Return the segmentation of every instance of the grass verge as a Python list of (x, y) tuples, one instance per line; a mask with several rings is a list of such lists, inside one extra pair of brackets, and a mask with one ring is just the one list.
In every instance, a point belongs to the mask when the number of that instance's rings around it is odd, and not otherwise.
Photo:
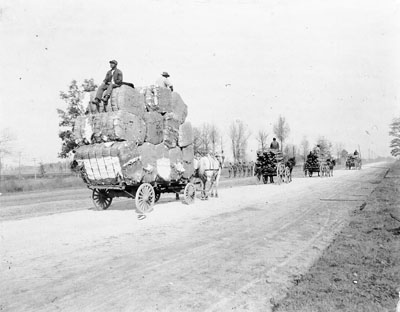
[(27, 192), (27, 191), (50, 190), (64, 188), (78, 187), (80, 186), (84, 187), (85, 185), (80, 177), (71, 176), (69, 177), (41, 178), (35, 179), (13, 179), (1, 181), (1, 186), (0, 190), (4, 193)]
[(394, 311), (398, 300), (398, 288), (400, 284), (400, 222), (394, 218), (400, 219), (400, 201), (399, 197), (400, 183), (400, 161), (394, 163), (389, 173), (370, 196), (365, 204), (352, 213), (350, 224), (341, 232), (324, 252), (320, 259), (315, 263), (305, 275), (294, 277), (293, 286), (284, 299), (279, 302), (275, 303), (272, 310), (276, 312), (287, 311), (328, 311)]

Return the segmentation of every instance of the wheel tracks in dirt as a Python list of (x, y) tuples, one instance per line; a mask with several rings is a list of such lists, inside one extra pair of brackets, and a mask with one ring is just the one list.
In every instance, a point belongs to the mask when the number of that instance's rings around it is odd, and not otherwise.
[[(186, 253), (177, 255), (172, 259), (170, 259), (161, 263), (155, 263), (152, 265), (148, 263), (145, 268), (138, 268), (138, 275), (145, 275), (147, 280), (158, 279), (161, 271), (169, 271), (165, 268), (160, 270), (161, 267), (174, 267), (173, 263), (179, 263), (184, 257), (199, 258), (204, 257), (205, 254), (207, 258), (217, 258), (220, 248), (215, 246), (215, 244), (209, 244), (190, 249), (190, 255)], [(267, 234), (268, 240), (272, 240), (281, 235), (280, 233), (287, 228), (294, 226), (295, 223), (301, 223), (309, 217), (309, 213), (314, 209), (311, 207), (297, 212), (297, 217), (293, 219), (293, 216), (286, 216), (283, 222), (290, 221), (286, 224), (284, 224), (275, 229), (274, 233)], [(249, 237), (252, 243), (246, 243), (246, 249), (251, 249), (256, 245), (265, 243), (264, 238), (259, 238), (258, 241), (256, 232), (253, 236)], [(135, 269), (135, 266), (127, 267), (126, 263), (121, 264), (119, 267), (112, 262), (113, 270), (126, 271), (130, 271)], [(122, 287), (122, 291), (126, 287), (129, 288), (129, 282), (127, 283), (123, 281), (118, 281), (118, 288)], [(74, 279), (76, 285), (80, 285), (81, 288), (87, 277), (80, 279)], [(67, 303), (74, 299), (75, 295), (71, 294), (70, 298), (64, 298), (60, 301)], [(93, 276), (88, 280), (92, 281), (104, 274), (98, 272), (99, 276)], [(93, 286), (90, 282), (87, 286), (87, 290), (91, 289)], [(86, 308), (95, 308), (95, 306), (91, 305)], [(209, 252), (213, 249), (219, 250), (215, 252)], [(219, 245), (223, 245), (226, 242), (219, 242)], [(63, 276), (60, 281), (61, 285), (64, 278)], [(105, 263), (99, 267), (106, 267)], [(116, 289), (112, 285), (110, 289)], [(100, 269), (97, 265), (95, 270)], [(116, 284), (114, 280), (112, 284)], [(81, 292), (84, 289), (80, 288)], [(76, 272), (74, 268), (71, 269)], [(54, 282), (59, 285), (55, 280)], [(186, 251), (186, 248), (182, 249)], [(109, 284), (106, 281), (105, 284)], [(239, 249), (243, 247), (242, 245)], [(124, 283), (125, 287), (123, 287)]]
[[(90, 264), (86, 267), (80, 263), (85, 255), (79, 252), (78, 256), (74, 257), (73, 262), (78, 263), (76, 267), (71, 267), (70, 270), (71, 275), (64, 274), (57, 279), (52, 280), (50, 287), (58, 288), (64, 284), (66, 284), (58, 290), (57, 295), (68, 293), (68, 289), (71, 290), (69, 285), (64, 283), (69, 280), (73, 280), (75, 285), (79, 285), (71, 296), (58, 297), (52, 304), (48, 305), (44, 302), (38, 303), (37, 307), (51, 310), (54, 304), (70, 305), (79, 294), (79, 300), (90, 297), (90, 304), (85, 307), (93, 307), (102, 306), (102, 302), (108, 301), (102, 299), (100, 294), (93, 296), (93, 281), (101, 280), (101, 277), (107, 277), (102, 285), (96, 285), (95, 288), (99, 291), (99, 287), (113, 289), (114, 304), (118, 298), (122, 299), (125, 294), (124, 290), (131, 287), (132, 281), (138, 275), (146, 276), (146, 280), (159, 280), (163, 281), (171, 276), (172, 271), (167, 269), (176, 267), (176, 263), (182, 272), (185, 267), (190, 273), (190, 268), (192, 264), (190, 260), (196, 259), (201, 263), (201, 259), (209, 259), (217, 258), (227, 241), (223, 237), (232, 236), (232, 231), (229, 233), (222, 228), (214, 235), (214, 239), (219, 242), (214, 241), (205, 245), (201, 243), (204, 238), (198, 239), (193, 248), (193, 241), (187, 246), (184, 245), (180, 247), (181, 253), (171, 252), (174, 256), (170, 259), (168, 254), (162, 254), (163, 258), (169, 259), (160, 263), (157, 255), (161, 248), (147, 250), (143, 257), (135, 260), (135, 263), (126, 263), (125, 258), (129, 258), (133, 254), (126, 253), (122, 255), (119, 261), (108, 258), (92, 263), (92, 270)], [(268, 240), (272, 240), (281, 236), (283, 231), (292, 227), (297, 223), (301, 223), (312, 215), (314, 209), (310, 201), (310, 206), (297, 211), (296, 218), (292, 215), (286, 214), (280, 221), (282, 225), (278, 227), (268, 235)], [(248, 235), (244, 243), (235, 247), (231, 254), (251, 249), (259, 245), (264, 244), (264, 238), (258, 237), (260, 232), (253, 229), (253, 235)], [(218, 292), (209, 289), (206, 293), (211, 294), (216, 305), (225, 305), (231, 301), (223, 298), (228, 295), (218, 296)], [(117, 277), (101, 269), (107, 265), (112, 265), (114, 271), (121, 272), (128, 272), (126, 275)], [(252, 285), (256, 285), (263, 279), (257, 279), (247, 282), (242, 288), (238, 287), (239, 291), (247, 291), (252, 288)], [(154, 253), (152, 264), (137, 267), (136, 262), (146, 263), (146, 257), (150, 256), (151, 251)], [(214, 216), (205, 222), (209, 222), (209, 229), (219, 224), (213, 221)], [(271, 273), (283, 266), (283, 264), (270, 268)], [(260, 210), (266, 209), (264, 205), (249, 208)], [(50, 286), (46, 282), (42, 285), (45, 289)], [(309, 244), (301, 250), (305, 250), (312, 243), (309, 239)], [(164, 272), (164, 278), (160, 278), (160, 271)], [(243, 208), (239, 211), (246, 211), (247, 208)], [(210, 302), (210, 298), (206, 298), (206, 302)], [(187, 261), (184, 265), (180, 261)], [(190, 250), (190, 255), (185, 251)], [(206, 274), (212, 275), (212, 271)], [(163, 246), (163, 248), (168, 248), (168, 246)], [(291, 258), (285, 261), (291, 261)], [(199, 226), (203, 227), (204, 223)], [(332, 226), (337, 223), (332, 223)], [(81, 275), (79, 279), (77, 276)], [(35, 291), (37, 294), (37, 287)]]

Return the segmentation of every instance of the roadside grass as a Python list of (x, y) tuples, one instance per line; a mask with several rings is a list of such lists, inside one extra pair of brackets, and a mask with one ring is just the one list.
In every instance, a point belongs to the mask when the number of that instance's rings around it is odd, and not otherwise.
[(50, 178), (26, 179), (12, 179), (1, 181), (1, 192), (6, 193), (24, 192), (31, 191), (46, 190), (50, 190), (64, 188), (70, 188), (74, 187), (85, 186), (81, 178), (73, 176), (68, 177), (54, 177)]
[(400, 201), (399, 197), (400, 183), (400, 161), (392, 165), (391, 172), (397, 173), (389, 179), (385, 177), (368, 199), (366, 203), (352, 213), (350, 224), (341, 232), (324, 252), (320, 259), (315, 263), (304, 276), (293, 276), (293, 287), (289, 289), (286, 297), (279, 302), (272, 302), (274, 312), (291, 311), (394, 311), (399, 298), (398, 293), (400, 285), (400, 222), (394, 219), (400, 219)]

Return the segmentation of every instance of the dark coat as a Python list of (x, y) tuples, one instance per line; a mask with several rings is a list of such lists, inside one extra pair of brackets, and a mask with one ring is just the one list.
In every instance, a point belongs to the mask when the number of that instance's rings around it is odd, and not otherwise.
[[(122, 71), (117, 68), (116, 68), (113, 75), (114, 80), (115, 84), (120, 85), (121, 85), (123, 80), (123, 76)], [(110, 83), (112, 79), (111, 71), (110, 69), (107, 73), (105, 78), (103, 82), (106, 84)]]

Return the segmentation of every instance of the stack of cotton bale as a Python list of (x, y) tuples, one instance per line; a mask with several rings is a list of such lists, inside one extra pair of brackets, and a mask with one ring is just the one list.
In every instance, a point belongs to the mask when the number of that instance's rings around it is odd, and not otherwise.
[(75, 151), (75, 159), (85, 170), (87, 179), (93, 184), (115, 184), (123, 181), (128, 184), (159, 181), (174, 181), (184, 178), (189, 179), (194, 172), (193, 165), (193, 131), (190, 123), (186, 122), (187, 112), (187, 107), (178, 93), (172, 92), (167, 88), (156, 87), (152, 86), (136, 89), (124, 85), (118, 88), (113, 89), (109, 102), (105, 107), (105, 112), (89, 114), (85, 116), (80, 116), (76, 119), (73, 131), (76, 143), (80, 146)]

